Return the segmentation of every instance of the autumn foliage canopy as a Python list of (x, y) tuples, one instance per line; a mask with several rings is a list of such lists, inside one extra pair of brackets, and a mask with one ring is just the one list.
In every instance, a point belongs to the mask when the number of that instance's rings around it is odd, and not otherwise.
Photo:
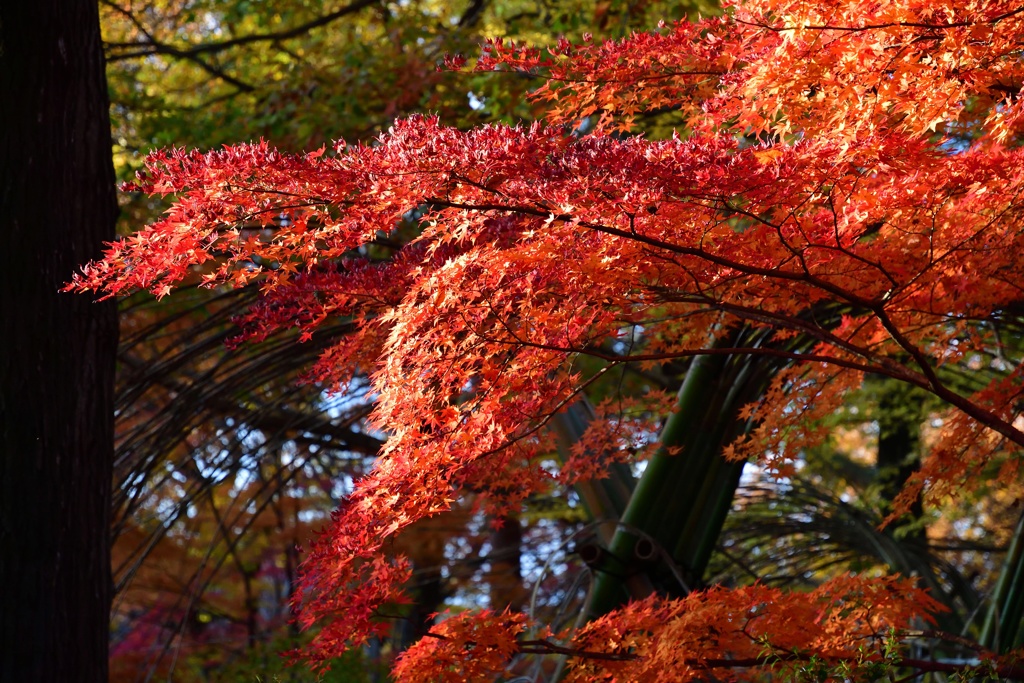
[[(675, 24), (606, 44), (562, 42), (546, 51), (500, 42), (487, 44), (473, 69), (521, 71), (546, 80), (532, 97), (548, 106), (544, 124), (456, 130), (429, 116), (400, 120), (375, 143), (287, 156), (260, 142), (207, 153), (179, 150), (153, 152), (135, 190), (177, 197), (164, 219), (111, 246), (103, 260), (86, 266), (70, 287), (115, 295), (143, 287), (162, 297), (183, 280), (239, 286), (258, 281), (264, 296), (242, 323), (245, 339), (297, 327), (306, 338), (328, 319), (350, 318), (358, 328), (323, 354), (310, 379), (342, 389), (355, 371), (369, 374), (377, 401), (372, 423), (389, 437), (375, 470), (361, 481), (306, 559), (298, 605), (302, 624), (321, 628), (309, 656), (320, 662), (374, 634), (382, 606), (399, 601), (409, 565), (382, 550), (390, 537), (417, 520), (443, 512), (467, 490), (487, 509), (515, 509), (531, 494), (601, 469), (581, 459), (553, 468), (544, 425), (591, 381), (576, 369), (577, 357), (650, 365), (707, 353), (763, 354), (787, 361), (763, 396), (743, 410), (753, 428), (724, 453), (786, 476), (800, 450), (825, 438), (822, 422), (870, 372), (909, 383), (941, 398), (949, 411), (931, 451), (902, 494), (903, 502), (959, 494), (982, 464), (1000, 461), (1013, 470), (1024, 436), (1017, 421), (1022, 380), (1020, 367), (979, 388), (952, 387), (941, 370), (1001, 344), (997, 324), (1005, 311), (1021, 307), (1024, 278), (1024, 96), (1024, 7), (1011, 0), (750, 0), (729, 5), (722, 17)], [(695, 593), (682, 600), (647, 599), (596, 619), (572, 635), (548, 633), (519, 614), (467, 613), (445, 621), (397, 662), (400, 680), (475, 680), (497, 674), (517, 651), (564, 651), (572, 656), (569, 680), (691, 680), (712, 668), (719, 679), (786, 665), (806, 654), (858, 667), (883, 661), (882, 641), (924, 624), (937, 605), (909, 580), (843, 576), (810, 593), (789, 594), (762, 586)], [(719, 343), (738, 324), (770, 332), (772, 343), (732, 350)], [(646, 116), (674, 111), (678, 133), (658, 141), (637, 133)], [(393, 233), (413, 221), (415, 237), (394, 248)]]

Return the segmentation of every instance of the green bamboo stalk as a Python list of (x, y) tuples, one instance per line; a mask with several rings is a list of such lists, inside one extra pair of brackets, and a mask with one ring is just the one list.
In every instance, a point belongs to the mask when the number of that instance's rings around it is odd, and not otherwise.
[[(629, 467), (624, 463), (614, 463), (609, 469), (606, 477), (595, 480), (579, 481), (574, 486), (591, 520), (598, 522), (620, 520), (632, 496), (635, 480)], [(556, 446), (563, 462), (567, 460), (572, 447), (583, 437), (586, 430), (596, 417), (596, 411), (586, 396), (581, 396), (554, 417), (552, 426), (556, 439)], [(654, 589), (649, 579), (641, 574), (626, 578), (629, 592), (640, 597), (650, 594)], [(611, 524), (598, 524), (594, 533), (601, 547), (607, 548), (612, 542), (615, 532), (615, 526)]]
[(676, 541), (672, 554), (673, 559), (692, 573), (695, 582), (699, 582), (706, 568), (733, 500), (744, 466), (744, 462), (729, 462), (720, 455), (725, 446), (750, 427), (738, 420), (738, 412), (743, 405), (755, 399), (766, 386), (770, 370), (775, 365), (764, 360), (748, 358), (732, 359), (733, 371), (720, 380), (719, 393), (724, 393), (724, 399), (704, 439), (704, 452), (702, 456), (709, 464), (704, 483), (694, 504), (689, 508), (687, 523), (674, 531)]
[(1024, 644), (1024, 595), (1024, 515), (1022, 515), (1017, 525), (985, 619), (979, 641), (981, 645), (1001, 653), (1005, 653)]
[[(762, 357), (706, 355), (695, 357), (679, 392), (676, 412), (668, 418), (662, 433), (660, 447), (648, 464), (621, 519), (621, 523), (608, 549), (608, 561), (598, 572), (582, 619), (589, 619), (613, 609), (632, 598), (644, 597), (631, 590), (632, 578), (639, 570), (633, 556), (639, 536), (634, 529), (653, 538), (661, 547), (669, 551), (672, 561), (681, 567), (688, 586), (673, 586), (663, 565), (642, 569), (669, 594), (683, 594), (700, 582), (739, 483), (743, 463), (729, 463), (721, 457), (722, 448), (750, 426), (739, 419), (740, 409), (764, 390), (778, 363)], [(742, 329), (734, 338), (722, 341), (730, 346), (751, 333)], [(767, 333), (755, 332), (747, 345), (764, 339)], [(679, 447), (682, 454), (670, 454)]]
[[(574, 487), (590, 518), (595, 521), (620, 519), (633, 493), (635, 481), (629, 466), (624, 463), (614, 463), (608, 470), (608, 476), (602, 479), (577, 482)], [(596, 411), (586, 396), (581, 396), (553, 417), (551, 424), (560, 458), (565, 462), (574, 446), (582, 437), (596, 417)], [(607, 525), (598, 529), (598, 536), (605, 544), (611, 540), (611, 527)]]

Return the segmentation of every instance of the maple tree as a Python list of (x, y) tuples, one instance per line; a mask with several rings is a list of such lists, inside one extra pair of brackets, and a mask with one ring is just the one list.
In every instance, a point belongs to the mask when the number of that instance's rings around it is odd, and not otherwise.
[[(240, 598), (244, 578), (223, 552), (262, 528), (241, 511), (237, 525), (199, 525), (213, 513), (214, 492), (232, 478), (253, 476), (267, 482), (257, 498), (273, 500), (296, 476), (333, 478), (337, 493), (370, 462), (380, 443), (362, 426), (365, 402), (347, 403), (344, 414), (313, 385), (296, 386), (295, 375), (351, 325), (343, 320), (321, 329), (317, 339), (296, 349), (287, 331), (263, 343), (232, 352), (224, 348), (232, 317), (249, 305), (256, 288), (217, 292), (191, 289), (157, 303), (142, 296), (126, 300), (121, 310), (113, 519), (115, 603), (112, 664), (122, 679), (154, 675), (197, 676), (190, 663), (202, 658), (205, 673), (215, 661), (244, 661), (253, 639), (231, 622), (248, 609)], [(141, 161), (138, 150), (169, 142), (206, 147), (245, 135), (268, 135), (286, 149), (320, 143), (327, 131), (358, 139), (367, 138), (395, 115), (426, 106), (463, 125), (510, 115), (527, 116), (539, 105), (524, 102), (520, 94), (534, 82), (515, 74), (496, 79), (486, 74), (437, 72), (432, 64), (445, 52), (472, 50), (482, 35), (511, 35), (549, 42), (559, 30), (578, 36), (585, 27), (606, 35), (622, 35), (630, 25), (651, 25), (650, 17), (683, 12), (691, 3), (610, 4), (570, 1), (547, 3), (540, 13), (509, 3), (354, 3), (340, 7), (319, 2), (278, 2), (258, 9), (247, 3), (165, 1), (146, 4), (100, 2), (114, 121), (114, 160), (119, 175), (129, 178)], [(407, 586), (416, 604), (403, 610), (407, 624), (397, 623), (383, 652), (416, 638), (450, 592), (481, 589), (468, 581), (474, 570), (495, 603), (522, 601), (515, 519), (489, 535), (450, 521), (413, 526), (397, 543), (412, 560), (416, 580)], [(165, 202), (139, 193), (122, 194), (122, 230), (151, 219)], [(272, 620), (258, 623), (256, 641), (295, 635)], [(320, 517), (328, 502), (310, 494), (302, 514)], [(458, 555), (445, 557), (445, 538), (464, 544)], [(525, 520), (521, 532), (534, 541), (538, 531)], [(231, 605), (218, 596), (224, 592), (237, 598)], [(210, 623), (197, 624), (197, 616), (214, 616)], [(194, 556), (204, 546), (207, 563)], [(492, 567), (487, 554), (502, 555)], [(221, 608), (203, 611), (211, 600)]]
[[(103, 260), (86, 266), (71, 287), (114, 295), (141, 287), (161, 296), (198, 271), (207, 285), (261, 283), (263, 296), (244, 318), (244, 337), (257, 340), (276, 330), (295, 328), (308, 340), (329, 320), (349, 319), (357, 330), (323, 352), (310, 377), (344, 387), (357, 367), (372, 369), (373, 424), (390, 435), (375, 469), (362, 479), (306, 559), (297, 600), (303, 626), (321, 625), (308, 654), (320, 662), (374, 633), (383, 606), (400, 600), (408, 563), (381, 552), (389, 537), (418, 520), (444, 512), (466, 490), (495, 513), (515, 511), (530, 494), (601, 471), (610, 459), (633, 457), (632, 438), (604, 422), (604, 463), (583, 447), (556, 468), (544, 427), (596, 378), (578, 371), (579, 357), (644, 367), (672, 359), (745, 354), (781, 362), (766, 389), (740, 412), (750, 428), (723, 451), (730, 460), (755, 460), (776, 476), (792, 475), (797, 454), (825, 439), (828, 418), (869, 372), (911, 385), (939, 399), (948, 411), (928, 456), (894, 500), (896, 515), (918, 500), (941, 501), (977, 484), (970, 472), (993, 462), (1014, 479), (1024, 435), (1019, 426), (1020, 356), (1001, 334), (1019, 304), (1022, 164), (1022, 8), (1011, 2), (825, 2), (754, 0), (731, 5), (726, 15), (608, 42), (562, 40), (550, 53), (494, 40), (474, 66), (478, 70), (515, 69), (548, 79), (532, 96), (550, 103), (545, 124), (454, 129), (429, 116), (400, 120), (376, 142), (290, 156), (261, 143), (208, 152), (154, 151), (135, 189), (178, 197), (165, 218), (111, 247)], [(571, 634), (523, 635), (530, 626), (520, 614), (475, 613), (447, 620), (399, 660), (395, 673), (407, 680), (498, 674), (513, 653), (535, 651), (569, 655), (575, 680), (721, 674), (810, 664), (862, 676), (893, 660), (918, 671), (957, 671), (945, 664), (893, 657), (891, 647), (939, 607), (909, 580), (844, 575), (806, 595), (756, 588), (702, 592), (680, 599), (649, 598), (612, 611)], [(675, 111), (682, 133), (662, 141), (630, 135), (645, 111)], [(368, 257), (410, 215), (422, 230), (387, 261)], [(963, 392), (949, 373), (982, 362), (999, 371), (983, 386)], [(765, 335), (747, 345), (732, 344), (738, 325)], [(1007, 676), (1019, 672), (1001, 659), (990, 666)], [(572, 131), (583, 118), (595, 124), (590, 135)]]

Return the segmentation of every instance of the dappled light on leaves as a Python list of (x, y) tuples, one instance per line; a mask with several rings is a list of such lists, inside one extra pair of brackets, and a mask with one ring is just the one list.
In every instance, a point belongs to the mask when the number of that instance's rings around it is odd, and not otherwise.
[[(204, 153), (172, 149), (153, 153), (134, 190), (177, 197), (166, 217), (108, 249), (103, 260), (86, 266), (69, 288), (114, 295), (141, 288), (162, 296), (183, 279), (199, 276), (210, 286), (260, 283), (264, 296), (244, 320), (243, 338), (295, 327), (307, 339), (330, 319), (351, 318), (359, 332), (327, 350), (311, 377), (338, 388), (351, 379), (353, 364), (370, 373), (376, 402), (371, 425), (390, 435), (375, 469), (358, 483), (305, 561), (297, 605), (303, 626), (321, 626), (309, 656), (321, 662), (374, 634), (382, 606), (399, 601), (410, 566), (382, 549), (395, 532), (447, 509), (464, 491), (480, 492), (492, 510), (514, 509), (528, 496), (574, 476), (545, 462), (545, 424), (596, 379), (579, 371), (577, 358), (644, 367), (707, 353), (756, 354), (788, 361), (763, 396), (743, 410), (755, 428), (725, 450), (727, 457), (760, 461), (778, 476), (789, 476), (797, 453), (824, 439), (823, 421), (869, 373), (910, 383), (943, 401), (952, 415), (911, 486), (926, 497), (946, 495), (965, 483), (969, 470), (1024, 443), (1017, 423), (1020, 371), (1012, 369), (979, 390), (965, 393), (951, 386), (945, 371), (999, 349), (1002, 312), (1019, 305), (1024, 274), (1024, 148), (1020, 147), (1023, 10), (1008, 2), (759, 2), (736, 3), (725, 16), (609, 42), (560, 43), (547, 52), (494, 42), (475, 68), (524, 70), (549, 79), (534, 97), (552, 102), (547, 124), (456, 129), (428, 116), (401, 119), (374, 143), (297, 155), (280, 153), (264, 142)], [(724, 667), (785, 665), (799, 652), (852, 666), (879, 661), (872, 647), (892, 629), (903, 630), (937, 606), (909, 584), (857, 577), (838, 580), (811, 594), (786, 594), (761, 588), (694, 594), (684, 603), (636, 603), (586, 626), (567, 647), (581, 651), (576, 680), (604, 680), (617, 667), (640, 667), (623, 678), (640, 681), (663, 665), (683, 679), (721, 659)], [(486, 614), (446, 621), (399, 665), (420, 675), (434, 652), (440, 681), (450, 672), (450, 648), (477, 649), (473, 665), (493, 673), (497, 657), (522, 646), (518, 616)], [(687, 625), (697, 607), (715, 611), (721, 642), (715, 652), (674, 652), (679, 642), (714, 635)], [(806, 344), (725, 348), (715, 343), (739, 323)], [(680, 133), (662, 141), (634, 136), (645, 112), (666, 108), (680, 114)], [(418, 224), (418, 234), (389, 260), (368, 256), (404, 221)], [(604, 424), (613, 461), (643, 434), (616, 436), (624, 424)], [(587, 116), (596, 118), (596, 133), (581, 136), (569, 130)]]

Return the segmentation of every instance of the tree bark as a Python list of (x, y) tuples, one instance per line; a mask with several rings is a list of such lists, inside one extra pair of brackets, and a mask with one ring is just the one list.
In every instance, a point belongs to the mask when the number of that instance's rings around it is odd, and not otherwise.
[(0, 227), (4, 241), (0, 266), (4, 285), (0, 303), (4, 340), (0, 363), (0, 681), (106, 681), (111, 593), (109, 533), (113, 431), (113, 377), (117, 338), (116, 308), (112, 302), (94, 304), (89, 297), (58, 293), (78, 265), (100, 255), (103, 240), (112, 240), (117, 211), (111, 155), (109, 113), (96, 0), (36, 0), (0, 3)]

